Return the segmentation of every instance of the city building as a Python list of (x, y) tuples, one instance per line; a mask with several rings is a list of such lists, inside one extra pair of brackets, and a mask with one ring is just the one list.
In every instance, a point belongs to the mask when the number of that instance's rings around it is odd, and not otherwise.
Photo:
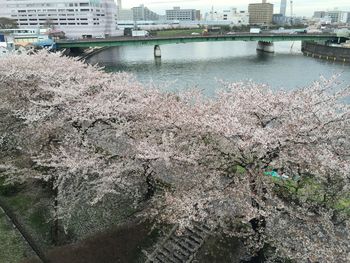
[(348, 19), (348, 12), (335, 10), (333, 11), (327, 11), (327, 17), (328, 15), (331, 19), (331, 22), (334, 23), (347, 23)]
[(270, 24), (272, 23), (273, 13), (273, 4), (267, 3), (266, 0), (263, 0), (262, 3), (255, 3), (249, 4), (248, 8), (249, 18), (249, 24), (253, 24), (259, 25)]
[(287, 1), (288, 0), (281, 0), (280, 7), (280, 14), (284, 16), (286, 16)]
[[(244, 11), (237, 11), (237, 8), (229, 8), (231, 9), (227, 9), (220, 11), (216, 11), (212, 10), (208, 13), (207, 13), (205, 17), (205, 21), (213, 22), (220, 22), (217, 24), (227, 24), (236, 26), (241, 25), (248, 25), (249, 23), (249, 16), (248, 12)], [(223, 22), (228, 22), (226, 23)]]
[(326, 20), (326, 21), (330, 20), (330, 23), (349, 23), (350, 21), (350, 12), (346, 11), (334, 10), (332, 11), (315, 11), (313, 17), (315, 20), (322, 21)]
[(175, 20), (184, 21), (191, 21), (200, 20), (201, 15), (200, 14), (200, 10), (192, 9), (182, 9), (179, 7), (174, 7), (174, 8), (170, 10), (166, 10), (166, 20), (171, 21)]
[(282, 26), (290, 23), (290, 18), (285, 16), (282, 14), (273, 14), (273, 24), (279, 25)]
[(114, 0), (54, 0), (32, 0), (29, 2), (21, 0), (0, 0), (0, 17), (7, 17), (16, 20), (19, 27), (24, 28), (50, 27), (64, 32), (66, 36), (70, 38), (85, 37), (108, 36), (112, 36), (116, 34), (116, 20), (117, 8)]
[(159, 20), (159, 15), (154, 12), (150, 10), (146, 7), (143, 5), (141, 5), (137, 7), (134, 7), (131, 9), (133, 13), (133, 20), (138, 21), (150, 21)]

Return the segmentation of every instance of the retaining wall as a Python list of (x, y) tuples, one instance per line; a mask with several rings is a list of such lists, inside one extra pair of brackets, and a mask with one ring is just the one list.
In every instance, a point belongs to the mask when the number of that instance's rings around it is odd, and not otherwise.
[(350, 48), (335, 47), (323, 45), (311, 42), (303, 41), (302, 44), (302, 51), (304, 55), (333, 61), (337, 61), (350, 63)]

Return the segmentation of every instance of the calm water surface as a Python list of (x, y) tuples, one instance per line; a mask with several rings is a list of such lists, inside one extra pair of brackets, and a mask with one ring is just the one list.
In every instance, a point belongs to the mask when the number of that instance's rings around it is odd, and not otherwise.
[(213, 94), (217, 88), (221, 86), (220, 81), (230, 82), (252, 80), (256, 82), (268, 84), (275, 89), (293, 89), (307, 85), (323, 76), (328, 78), (335, 74), (341, 73), (340, 79), (345, 84), (350, 83), (350, 65), (346, 64), (330, 62), (303, 56), (301, 52), (301, 42), (285, 42), (275, 43), (275, 54), (257, 53), (256, 48), (256, 42), (206, 42), (204, 43), (192, 43), (161, 46), (162, 59), (155, 59), (153, 55), (153, 46), (127, 47), (117, 47), (106, 50), (89, 59), (89, 63), (97, 63), (105, 67), (109, 71), (124, 71), (132, 73), (143, 83), (156, 85), (165, 90), (176, 91), (196, 87), (200, 88), (209, 96)]

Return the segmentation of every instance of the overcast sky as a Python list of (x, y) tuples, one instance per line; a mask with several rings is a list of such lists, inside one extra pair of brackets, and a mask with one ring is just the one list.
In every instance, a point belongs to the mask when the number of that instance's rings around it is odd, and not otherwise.
[[(214, 9), (219, 11), (224, 8), (232, 7), (236, 7), (240, 10), (247, 10), (249, 3), (253, 3), (262, 2), (259, 0), (171, 0), (122, 0), (123, 8), (128, 8), (142, 4), (143, 4), (152, 10), (160, 14), (165, 14), (165, 9), (170, 9), (174, 6), (179, 6), (182, 8), (195, 8), (199, 9), (204, 13), (210, 10), (213, 5)], [(300, 16), (312, 16), (314, 11), (323, 10), (333, 10), (336, 8), (339, 10), (350, 11), (350, 0), (294, 0), (293, 9), (293, 14)], [(274, 5), (274, 12), (277, 13), (279, 12), (280, 0), (266, 0)], [(290, 8), (289, 4), (290, 0), (287, 0), (287, 14), (290, 15)]]

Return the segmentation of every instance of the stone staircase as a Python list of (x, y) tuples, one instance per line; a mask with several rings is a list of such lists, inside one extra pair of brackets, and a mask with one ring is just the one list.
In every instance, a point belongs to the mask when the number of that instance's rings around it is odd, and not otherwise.
[(193, 229), (186, 228), (180, 237), (176, 235), (177, 225), (172, 229), (167, 237), (160, 243), (158, 245), (152, 254), (148, 255), (147, 263), (184, 263), (191, 262), (199, 249), (203, 244), (210, 233), (211, 229), (207, 226), (203, 224), (194, 224)]

